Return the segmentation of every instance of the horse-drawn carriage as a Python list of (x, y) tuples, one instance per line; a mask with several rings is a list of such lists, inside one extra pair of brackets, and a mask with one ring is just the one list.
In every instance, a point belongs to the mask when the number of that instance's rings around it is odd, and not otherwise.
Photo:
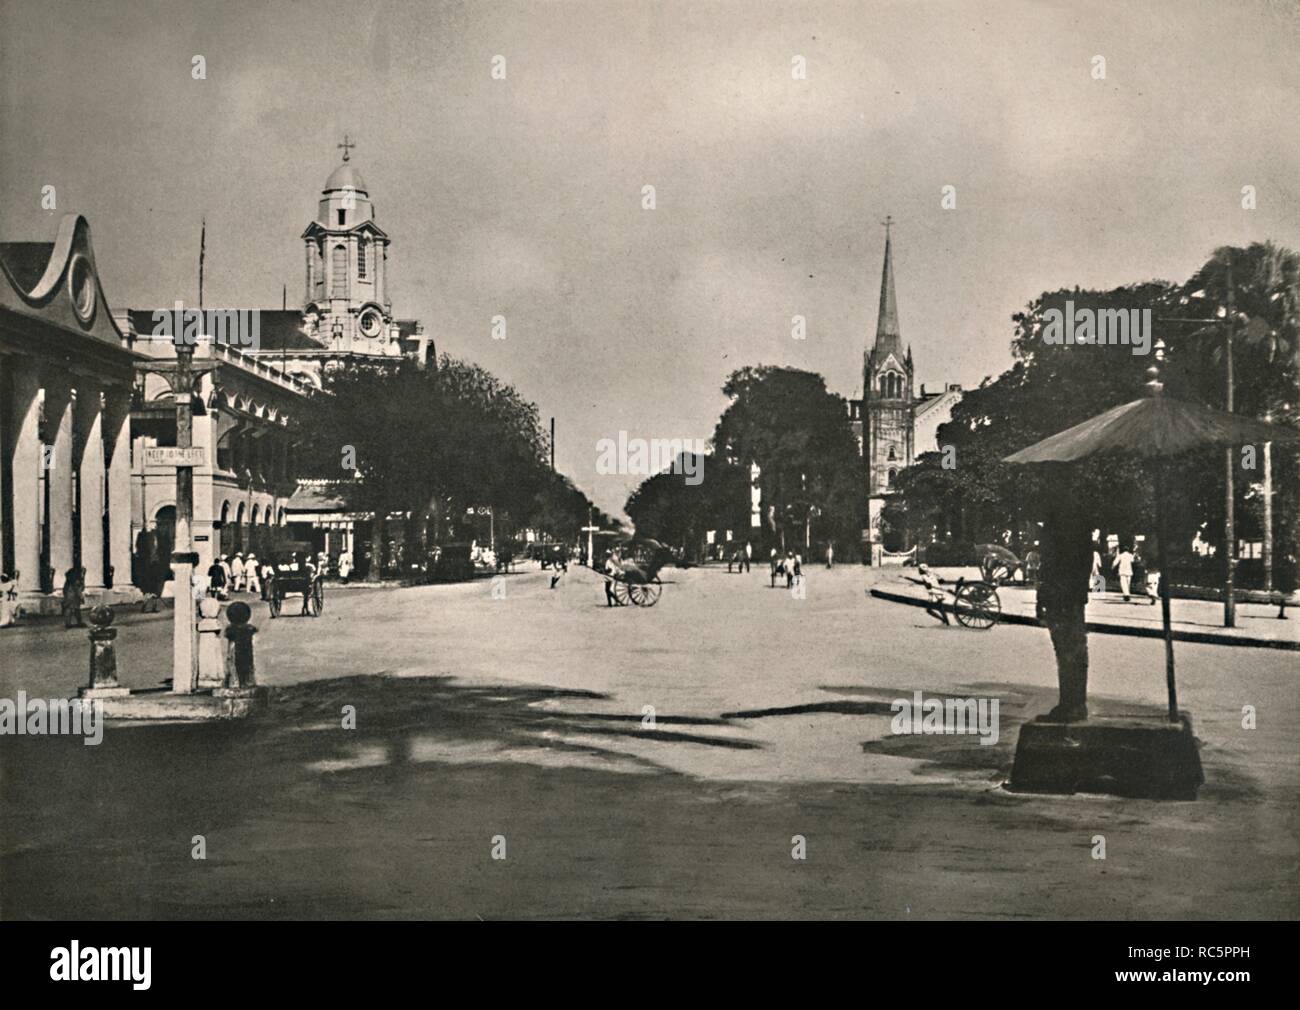
[(267, 590), (271, 619), (280, 616), (286, 596), (301, 594), (303, 598), (302, 614), (317, 617), (323, 611), (324, 597), (323, 574), (313, 566), (302, 564), (296, 564), (289, 566), (277, 566)]

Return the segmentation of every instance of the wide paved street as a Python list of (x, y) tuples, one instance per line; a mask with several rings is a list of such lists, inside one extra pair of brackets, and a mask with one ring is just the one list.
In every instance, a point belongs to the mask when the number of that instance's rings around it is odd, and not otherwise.
[[(66, 738), (0, 737), (0, 913), (5, 917), (882, 917), (1297, 917), (1300, 789), (1294, 728), (1298, 713), (1296, 654), (1272, 650), (1179, 644), (1179, 701), (1193, 716), (1207, 780), (1198, 803), (1014, 795), (1004, 790), (1020, 723), (1051, 707), (1056, 674), (1044, 630), (1004, 626), (985, 633), (941, 627), (919, 610), (869, 598), (866, 589), (896, 572), (810, 568), (805, 600), (768, 587), (766, 570), (739, 577), (718, 569), (666, 570), (663, 599), (654, 609), (606, 609), (597, 577), (574, 567), (554, 592), (536, 568), (504, 578), (504, 598), (494, 598), (491, 581), (405, 589), (330, 589), (323, 617), (268, 620), (264, 604), (255, 605), (259, 681), (273, 688), (269, 711), (243, 724), (108, 727), (101, 747)], [(85, 681), (86, 634), (45, 625), (0, 637), (0, 695), (67, 696)], [(1163, 653), (1159, 641), (1092, 635), (1092, 709), (1099, 714), (1164, 709)], [(1000, 740), (989, 747), (974, 736), (893, 736), (889, 702), (915, 692), (1000, 699)], [(163, 678), (171, 615), (124, 618), (119, 652), (125, 683), (144, 687)], [(1258, 728), (1241, 728), (1245, 705), (1256, 707)], [(806, 860), (791, 859), (794, 835), (805, 839)], [(1106, 836), (1106, 859), (1093, 859), (1094, 835)], [(191, 859), (194, 835), (205, 840), (206, 860)], [(345, 705), (356, 707), (355, 729), (342, 728)]]

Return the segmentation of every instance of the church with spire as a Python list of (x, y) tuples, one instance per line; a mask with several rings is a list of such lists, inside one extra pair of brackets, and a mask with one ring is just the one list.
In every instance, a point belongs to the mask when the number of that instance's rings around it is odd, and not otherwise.
[(893, 218), (887, 218), (884, 255), (875, 338), (863, 354), (862, 399), (849, 401), (851, 423), (858, 438), (862, 457), (869, 526), (863, 533), (864, 549), (869, 549), (874, 563), (878, 563), (883, 550), (901, 551), (908, 545), (890, 538), (881, 526), (881, 514), (886, 502), (894, 494), (897, 475), (924, 453), (939, 451), (938, 427), (950, 420), (953, 407), (961, 400), (962, 390), (960, 384), (947, 384), (939, 391), (927, 391), (924, 385), (916, 388), (914, 363), (911, 346), (902, 339), (895, 283), (891, 230)]

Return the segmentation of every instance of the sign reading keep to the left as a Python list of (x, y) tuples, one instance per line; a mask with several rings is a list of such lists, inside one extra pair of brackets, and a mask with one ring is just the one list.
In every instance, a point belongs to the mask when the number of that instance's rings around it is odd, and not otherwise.
[(200, 446), (187, 448), (175, 447), (156, 447), (146, 448), (144, 452), (144, 462), (146, 466), (183, 467), (201, 467), (205, 461), (204, 447)]

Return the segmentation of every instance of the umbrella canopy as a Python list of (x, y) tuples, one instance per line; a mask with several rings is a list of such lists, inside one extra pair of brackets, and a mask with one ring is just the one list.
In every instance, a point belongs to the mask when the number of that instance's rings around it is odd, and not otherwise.
[(1113, 408), (1006, 457), (1003, 462), (1020, 464), (1075, 461), (1100, 453), (1112, 452), (1143, 457), (1172, 457), (1198, 448), (1231, 446), (1259, 442), (1300, 442), (1300, 431), (1274, 425), (1161, 396), (1148, 396)]
[[(1300, 442), (1300, 431), (1163, 397), (1157, 371), (1153, 367), (1148, 396), (1111, 409), (1006, 457), (1004, 463), (1029, 464), (1076, 461), (1102, 453), (1114, 453), (1153, 459), (1172, 457), (1197, 449), (1232, 446), (1260, 442)], [(1158, 549), (1161, 576), (1160, 584), (1170, 721), (1178, 719), (1165, 525), (1160, 467), (1156, 467), (1156, 505), (1159, 530)]]

